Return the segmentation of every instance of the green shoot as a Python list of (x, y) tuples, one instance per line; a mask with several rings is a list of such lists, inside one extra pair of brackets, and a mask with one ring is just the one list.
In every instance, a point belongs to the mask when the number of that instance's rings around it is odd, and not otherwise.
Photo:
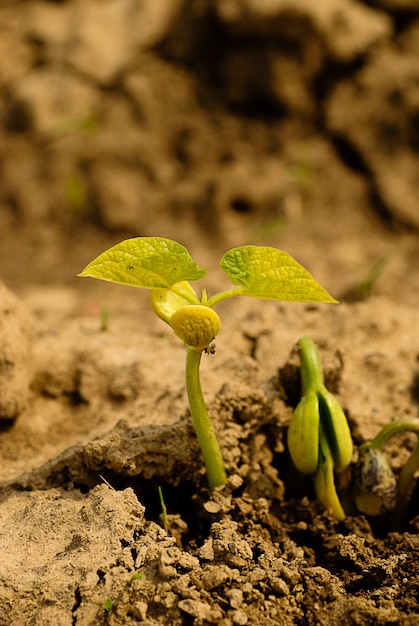
[(100, 315), (101, 313), (101, 331), (104, 332), (108, 331), (109, 328), (110, 312), (108, 304), (102, 301)]
[(389, 260), (389, 256), (387, 255), (379, 258), (369, 270), (365, 276), (354, 285), (345, 291), (341, 298), (347, 302), (356, 302), (365, 300), (371, 296), (376, 283), (382, 274)]
[(232, 283), (231, 288), (208, 299), (205, 289), (199, 298), (189, 281), (200, 280), (207, 272), (192, 260), (187, 249), (175, 241), (158, 237), (138, 237), (123, 241), (104, 252), (88, 264), (79, 275), (151, 290), (151, 302), (156, 315), (171, 327), (176, 335), (186, 346), (186, 387), (192, 419), (204, 459), (210, 489), (226, 484), (227, 478), (221, 451), (215, 431), (208, 415), (200, 383), (199, 369), (202, 352), (212, 352), (211, 346), (221, 327), (221, 322), (213, 307), (224, 300), (241, 295), (274, 300), (334, 303), (338, 302), (320, 286), (307, 270), (288, 254), (271, 247), (244, 246), (230, 250), (223, 257), (220, 264)]
[(65, 193), (68, 204), (70, 208), (76, 212), (81, 209), (84, 203), (85, 199), (85, 192), (81, 178), (76, 174), (72, 174), (66, 179), (65, 184)]
[(144, 574), (141, 572), (135, 572), (131, 577), (129, 582), (131, 585), (134, 581), (139, 580), (143, 580), (144, 578)]
[(113, 602), (111, 598), (107, 598), (104, 603), (103, 607), (106, 612), (108, 613), (112, 610), (113, 606)]
[(336, 399), (325, 387), (319, 355), (313, 342), (309, 337), (304, 337), (297, 342), (300, 349), (301, 369), (302, 397), (293, 414), (288, 431), (287, 441), (290, 454), (295, 466), (301, 473), (313, 476), (313, 481), (317, 497), (338, 520), (344, 520), (345, 514), (336, 492), (334, 474), (342, 473), (351, 462), (353, 447), (351, 435), (345, 414)]
[(162, 509), (163, 527), (167, 535), (168, 533), (169, 535), (169, 527), (167, 513), (167, 509), (164, 500), (162, 490), (160, 486), (158, 486), (158, 491), (161, 508)]

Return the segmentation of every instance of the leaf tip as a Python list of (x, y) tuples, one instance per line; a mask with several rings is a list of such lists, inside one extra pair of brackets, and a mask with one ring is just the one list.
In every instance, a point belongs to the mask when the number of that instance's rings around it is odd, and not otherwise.
[(95, 274), (91, 272), (91, 267), (92, 263), (89, 263), (88, 265), (84, 267), (82, 271), (76, 274), (77, 277), (95, 277)]
[(334, 297), (329, 294), (328, 295), (328, 299), (324, 301), (325, 303), (334, 304), (340, 304), (340, 301), (334, 298)]

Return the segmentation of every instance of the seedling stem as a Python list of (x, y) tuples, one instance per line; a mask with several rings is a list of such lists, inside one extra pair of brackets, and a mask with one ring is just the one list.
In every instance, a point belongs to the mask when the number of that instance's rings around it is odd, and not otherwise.
[(199, 351), (187, 346), (186, 371), (186, 385), (189, 405), (194, 426), (201, 449), (206, 467), (208, 484), (210, 489), (227, 483), (227, 478), (221, 451), (215, 432), (207, 412), (200, 381), (200, 363), (203, 350)]
[(306, 395), (309, 391), (315, 391), (323, 385), (323, 375), (319, 355), (310, 337), (304, 337), (299, 340), (298, 345), (300, 350), (301, 364), (300, 368), (301, 374), (301, 380), (302, 396)]

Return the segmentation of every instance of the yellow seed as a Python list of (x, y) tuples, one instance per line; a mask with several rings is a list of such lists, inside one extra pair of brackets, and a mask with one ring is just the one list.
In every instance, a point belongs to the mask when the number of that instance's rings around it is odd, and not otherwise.
[(202, 350), (206, 348), (217, 335), (221, 326), (220, 318), (214, 310), (207, 306), (201, 305), (187, 305), (176, 311), (170, 319), (169, 323), (178, 337), (188, 346), (192, 347), (197, 350)]
[(360, 512), (371, 516), (380, 515), (388, 512), (394, 509), (397, 503), (397, 481), (389, 462), (385, 454), (381, 450), (373, 449), (364, 444), (359, 450), (358, 455), (358, 460), (354, 472), (355, 503)]

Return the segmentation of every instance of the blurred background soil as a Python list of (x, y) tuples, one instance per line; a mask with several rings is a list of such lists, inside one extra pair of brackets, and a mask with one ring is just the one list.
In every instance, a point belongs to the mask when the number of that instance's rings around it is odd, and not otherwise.
[(37, 284), (78, 285), (74, 274), (107, 245), (133, 235), (157, 235), (175, 238), (188, 247), (202, 265), (217, 265), (220, 254), (229, 247), (246, 243), (271, 244), (285, 249), (303, 263), (338, 296), (365, 279), (380, 260), (388, 261), (376, 289), (390, 297), (414, 301), (417, 296), (417, 234), (419, 227), (418, 190), (419, 23), (417, 2), (323, 0), (314, 6), (311, 2), (228, 0), (169, 0), (163, 3), (133, 0), (34, 2), (3, 0), (0, 9), (0, 165), (1, 278), (15, 291)]
[[(320, 345), (334, 388), (348, 413), (356, 445), (396, 417), (418, 415), (419, 348), (417, 344), (419, 281), (419, 8), (418, 0), (164, 0), (2, 0), (0, 7), (0, 389), (0, 439), (2, 511), (1, 605), (11, 624), (90, 624), (99, 623), (246, 624), (339, 624), (415, 624), (418, 607), (414, 580), (418, 551), (416, 507), (404, 538), (395, 534), (380, 544), (366, 521), (339, 528), (306, 503), (280, 513), (282, 532), (256, 507), (247, 526), (244, 500), (232, 526), (249, 542), (250, 553), (260, 550), (252, 523), (270, 530), (270, 558), (258, 567), (272, 570), (275, 550), (294, 565), (296, 580), (284, 574), (293, 599), (272, 608), (269, 594), (284, 598), (282, 582), (259, 583), (244, 549), (243, 564), (229, 563), (244, 579), (223, 570), (224, 602), (209, 593), (220, 586), (195, 571), (225, 557), (178, 550), (154, 528), (144, 531), (143, 510), (131, 491), (108, 524), (98, 521), (97, 511), (113, 506), (98, 475), (103, 469), (120, 489), (133, 487), (147, 512), (156, 484), (165, 484), (174, 515), (201, 483), (199, 454), (187, 419), (182, 368), (183, 348), (151, 314), (147, 293), (75, 277), (85, 265), (107, 247), (132, 236), (165, 236), (181, 242), (209, 275), (203, 282), (211, 294), (227, 285), (217, 263), (226, 249), (245, 244), (272, 245), (293, 254), (341, 304), (337, 308), (251, 301), (226, 303), (216, 358), (203, 363), (203, 382), (231, 472), (240, 475), (253, 499), (283, 502), (282, 437), (293, 408), (279, 374), (301, 334), (310, 334)], [(88, 562), (77, 562), (73, 581), (55, 559), (70, 543), (78, 556), (80, 546), (97, 553), (98, 543), (73, 545), (71, 526), (54, 545), (43, 510), (62, 525), (67, 515), (77, 527), (85, 493), (93, 525), (103, 532), (104, 557), (97, 557), (90, 576)], [(140, 563), (153, 585), (134, 601), (126, 597), (127, 574), (141, 559), (127, 556), (127, 546), (143, 532), (145, 544), (164, 542), (162, 550)], [(154, 564), (170, 553), (177, 564), (176, 581), (185, 571), (202, 595), (189, 596), (173, 586), (172, 604), (160, 595), (171, 576)], [(18, 519), (49, 536), (41, 551), (42, 577), (38, 577), (36, 550), (23, 577), (29, 542), (14, 552), (25, 531)], [(187, 548), (208, 536), (229, 546), (228, 532), (213, 525), (210, 517)], [(407, 435), (389, 450), (397, 472), (414, 443)], [(246, 583), (264, 596), (249, 594), (247, 609), (235, 607), (230, 591)], [(119, 594), (120, 616), (104, 613), (103, 604), (109, 593)], [(297, 595), (301, 585), (319, 600), (319, 607)], [(51, 562), (56, 576), (48, 606)], [(234, 508), (219, 502), (216, 517)], [(413, 568), (408, 589), (404, 568)], [(309, 536), (307, 520), (313, 522), (314, 535)], [(351, 584), (348, 568), (359, 577)], [(101, 327), (109, 314), (109, 332)], [(391, 554), (406, 555), (390, 563)], [(120, 543), (108, 537), (120, 532)]]

